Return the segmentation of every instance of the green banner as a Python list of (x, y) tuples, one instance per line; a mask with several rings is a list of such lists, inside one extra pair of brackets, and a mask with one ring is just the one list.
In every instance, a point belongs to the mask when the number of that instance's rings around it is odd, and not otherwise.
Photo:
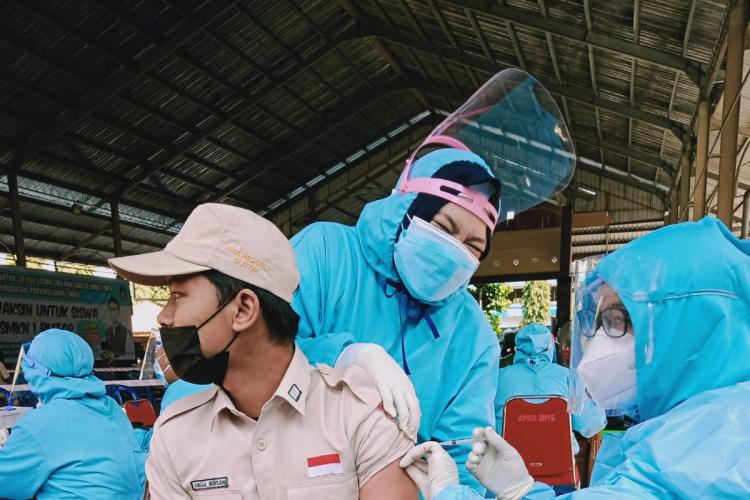
[(97, 360), (135, 360), (135, 353), (131, 327), (132, 305), (128, 281), (10, 266), (0, 266), (0, 350), (7, 364), (14, 363), (22, 343), (29, 341), (39, 332), (52, 328), (59, 328), (77, 333), (88, 342)]

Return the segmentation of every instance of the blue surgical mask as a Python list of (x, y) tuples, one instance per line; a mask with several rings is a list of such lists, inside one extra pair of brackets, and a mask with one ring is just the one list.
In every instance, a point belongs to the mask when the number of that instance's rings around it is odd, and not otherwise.
[(462, 243), (430, 223), (415, 216), (411, 221), (409, 227), (401, 233), (399, 240), (394, 244), (394, 262), (403, 284), (413, 297), (423, 303), (434, 303), (444, 300), (458, 290), (467, 286), (470, 279), (479, 266), (479, 261)]

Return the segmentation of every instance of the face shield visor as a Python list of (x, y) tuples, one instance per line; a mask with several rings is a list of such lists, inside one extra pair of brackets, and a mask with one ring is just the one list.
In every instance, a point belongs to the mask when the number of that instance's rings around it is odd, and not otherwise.
[[(459, 205), (476, 215), (492, 230), (499, 221), (506, 220), (554, 196), (565, 188), (574, 174), (576, 157), (571, 138), (560, 111), (550, 93), (534, 78), (522, 70), (508, 69), (497, 74), (488, 81), (461, 106), (435, 128), (407, 162), (399, 187), (400, 192), (420, 192), (440, 197)], [(431, 147), (449, 147), (472, 152), (482, 157), (490, 168), (492, 174), (501, 184), (500, 207), (493, 206), (484, 195), (472, 189), (453, 182), (438, 179), (413, 177), (410, 167), (418, 155)]]
[[(168, 384), (165, 377), (161, 361), (165, 356), (160, 336), (159, 329), (153, 328), (151, 332), (145, 351), (139, 377), (139, 380), (158, 380), (166, 386)], [(169, 365), (166, 361), (166, 368), (169, 369)]]
[[(10, 391), (4, 390), (5, 400), (5, 406), (0, 406), (0, 429), (9, 429), (15, 426), (18, 421), (29, 411), (33, 409), (32, 407), (16, 406), (14, 404), (15, 389), (21, 368), (24, 355), (27, 353), (31, 343), (27, 343), (23, 343), (19, 352)], [(30, 364), (35, 364), (32, 357)], [(0, 443), (0, 448), (2, 447), (2, 443)]]
[(572, 414), (582, 414), (585, 408), (593, 402), (609, 415), (632, 414), (637, 408), (636, 347), (633, 323), (629, 311), (616, 291), (594, 271), (580, 280), (576, 292), (576, 306), (571, 339), (571, 355), (569, 400)]

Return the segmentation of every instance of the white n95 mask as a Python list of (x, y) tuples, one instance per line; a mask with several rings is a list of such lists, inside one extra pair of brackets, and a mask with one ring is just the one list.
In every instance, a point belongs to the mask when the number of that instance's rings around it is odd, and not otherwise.
[(596, 404), (601, 408), (607, 410), (626, 410), (635, 406), (637, 390), (635, 362), (635, 338), (633, 334), (627, 334), (619, 338), (612, 338), (605, 333), (604, 329), (600, 327), (588, 342), (584, 350), (583, 355), (577, 367), (577, 374), (584, 383), (587, 391)]

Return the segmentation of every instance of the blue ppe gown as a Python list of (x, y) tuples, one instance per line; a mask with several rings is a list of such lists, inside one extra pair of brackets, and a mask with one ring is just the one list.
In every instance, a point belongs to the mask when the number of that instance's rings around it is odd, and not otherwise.
[(603, 434), (596, 457), (595, 463), (591, 473), (590, 484), (596, 484), (612, 469), (622, 461), (622, 457), (620, 451), (620, 444), (625, 431), (608, 431)]
[[(313, 223), (292, 239), (301, 276), (300, 286), (293, 299), (293, 307), (301, 317), (297, 342), (311, 362), (333, 365), (344, 348), (353, 343), (374, 343), (380, 345), (402, 366), (414, 385), (421, 407), (422, 415), (418, 436), (419, 441), (470, 438), (473, 428), (495, 424), (494, 401), (496, 391), (499, 351), (497, 338), (478, 305), (464, 287), (441, 302), (431, 305), (420, 304), (410, 297), (401, 284), (393, 259), (395, 242), (399, 227), (417, 193), (401, 193), (396, 190), (389, 197), (369, 203), (365, 206), (355, 227), (331, 223)], [(413, 163), (412, 177), (429, 177), (446, 163), (465, 160), (486, 166), (480, 158), (468, 152), (448, 149), (424, 157)], [(452, 446), (449, 451), (458, 464), (461, 482), (481, 491), (485, 489), (463, 468), (470, 446)]]
[[(637, 399), (641, 422), (628, 429), (619, 441), (612, 439), (606, 451), (604, 468), (590, 487), (568, 494), (565, 498), (747, 498), (750, 494), (750, 396), (750, 284), (750, 242), (737, 239), (722, 223), (710, 216), (698, 222), (672, 225), (638, 239), (603, 259), (591, 279), (602, 278), (617, 292), (631, 316), (636, 343)], [(458, 486), (453, 486), (436, 497), (440, 500), (477, 497)], [(528, 498), (551, 498), (555, 494), (545, 485), (537, 483)]]
[(12, 430), (9, 438), (0, 451), (0, 498), (23, 499), (34, 497), (40, 500), (51, 499), (141, 499), (145, 480), (145, 455), (138, 445), (131, 425), (124, 412), (111, 397), (107, 396), (104, 383), (93, 375), (93, 354), (87, 343), (75, 333), (59, 330), (48, 330), (36, 336), (28, 352), (33, 359), (51, 371), (52, 375), (37, 367), (29, 367), (24, 360), (23, 370), (31, 390), (43, 404), (26, 414)]
[[(554, 395), (568, 398), (569, 369), (552, 362), (555, 344), (549, 329), (543, 325), (531, 324), (520, 330), (515, 336), (516, 350), (513, 365), (500, 369), (499, 373), (497, 394), (495, 402), (496, 420), (496, 431), (502, 435), (503, 431), (503, 413), (506, 401), (511, 397), (524, 395), (535, 396)], [(592, 403), (579, 415), (572, 415), (572, 428), (587, 438), (593, 436), (605, 427), (607, 422), (605, 412)], [(573, 439), (574, 453), (578, 452), (577, 440)]]

